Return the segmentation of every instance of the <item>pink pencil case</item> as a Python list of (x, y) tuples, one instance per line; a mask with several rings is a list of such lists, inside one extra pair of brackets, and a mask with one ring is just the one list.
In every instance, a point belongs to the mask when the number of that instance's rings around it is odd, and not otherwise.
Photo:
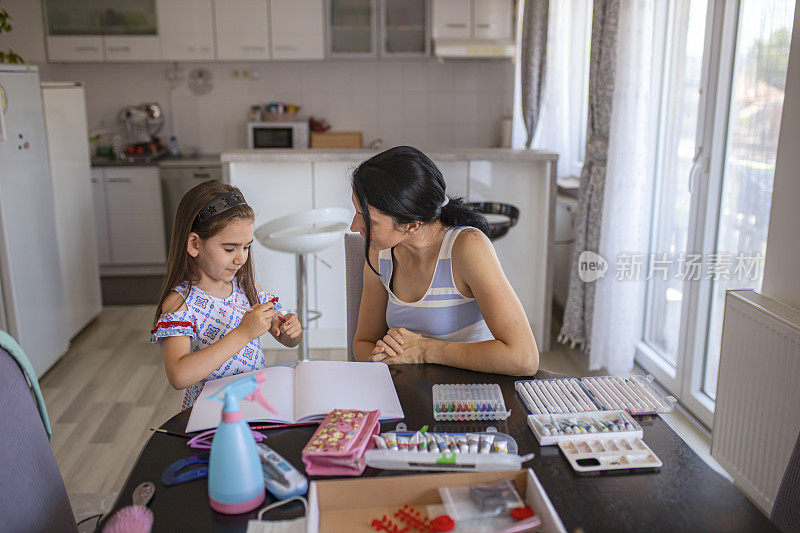
[(302, 451), (302, 459), (307, 474), (323, 476), (357, 476), (364, 472), (365, 466), (364, 452), (373, 447), (372, 435), (377, 434), (380, 427), (379, 422), (380, 410), (366, 411), (334, 409), (324, 420)]

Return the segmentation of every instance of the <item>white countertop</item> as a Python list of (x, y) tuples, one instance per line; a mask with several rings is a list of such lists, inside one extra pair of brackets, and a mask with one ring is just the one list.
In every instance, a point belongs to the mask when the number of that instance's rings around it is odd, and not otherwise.
[[(222, 153), (220, 158), (222, 163), (294, 162), (299, 161), (307, 162), (316, 161), (362, 161), (381, 152), (372, 149), (350, 150), (331, 150), (313, 149), (301, 150), (262, 149), (258, 150), (231, 150)], [(554, 161), (558, 160), (558, 153), (534, 150), (516, 150), (501, 148), (479, 148), (477, 149), (459, 149), (425, 152), (427, 156), (436, 161), (458, 161), (481, 160), (504, 161)]]

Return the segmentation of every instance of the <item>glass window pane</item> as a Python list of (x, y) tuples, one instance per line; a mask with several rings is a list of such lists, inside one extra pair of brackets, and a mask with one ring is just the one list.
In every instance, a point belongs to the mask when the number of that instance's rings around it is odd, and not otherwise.
[(45, 0), (44, 7), (49, 35), (98, 35), (102, 34), (121, 35), (157, 35), (155, 0), (128, 0), (124, 2), (109, 0)]
[(732, 84), (726, 148), (715, 257), (717, 266), (711, 276), (719, 278), (713, 281), (703, 381), (703, 392), (715, 399), (717, 382), (725, 290), (749, 288), (760, 290), (763, 270), (762, 261), (766, 246), (775, 165), (795, 4), (795, 0), (777, 0), (766, 2), (755, 0), (741, 0)]
[(369, 54), (372, 50), (372, 5), (370, 0), (331, 0), (331, 45), (333, 53), (362, 53)]
[(386, 51), (390, 53), (424, 53), (426, 46), (425, 40), (426, 6), (424, 0), (388, 0), (384, 3), (385, 8), (386, 46)]
[(648, 282), (647, 318), (645, 328), (645, 341), (671, 365), (676, 364), (683, 292), (682, 258), (686, 248), (690, 205), (689, 176), (693, 164), (705, 34), (706, 0), (683, 0), (670, 3), (669, 24), (666, 43), (659, 128), (659, 137), (655, 178), (655, 195), (651, 251), (660, 261), (666, 256), (669, 266), (666, 276), (657, 271)]

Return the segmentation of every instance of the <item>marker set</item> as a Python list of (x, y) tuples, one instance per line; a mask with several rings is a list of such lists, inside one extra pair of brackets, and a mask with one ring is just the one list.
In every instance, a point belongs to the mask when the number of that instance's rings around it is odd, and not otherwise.
[(615, 471), (646, 469), (656, 470), (662, 466), (662, 462), (640, 438), (614, 438), (606, 437), (572, 441), (559, 442), (558, 445), (567, 460), (576, 472)]
[(438, 421), (445, 421), (506, 420), (511, 414), (506, 409), (500, 386), (496, 384), (437, 384), (433, 386), (433, 411), (434, 419)]
[(614, 436), (619, 437), (642, 437), (642, 428), (627, 412), (620, 410), (559, 414), (536, 414), (527, 416), (527, 422), (540, 445), (544, 446), (557, 444), (560, 442), (582, 440), (589, 438)]
[(578, 413), (591, 411), (622, 410), (638, 415), (651, 414), (671, 411), (676, 400), (672, 396), (664, 397), (652, 384), (653, 376), (614, 376), (541, 380), (523, 380), (515, 382), (515, 387), (526, 406), (532, 414), (546, 414)]

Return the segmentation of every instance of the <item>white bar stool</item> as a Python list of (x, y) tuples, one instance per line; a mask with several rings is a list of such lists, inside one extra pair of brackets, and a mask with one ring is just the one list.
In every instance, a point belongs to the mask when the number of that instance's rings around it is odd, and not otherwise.
[(307, 281), (307, 254), (319, 252), (341, 241), (352, 220), (353, 212), (344, 208), (320, 208), (300, 212), (274, 219), (260, 226), (255, 232), (255, 237), (262, 246), (273, 250), (295, 254), (297, 267), (297, 315), (303, 330), (303, 334), (299, 345), (298, 362), (308, 361), (308, 344), (307, 339), (309, 319)]

